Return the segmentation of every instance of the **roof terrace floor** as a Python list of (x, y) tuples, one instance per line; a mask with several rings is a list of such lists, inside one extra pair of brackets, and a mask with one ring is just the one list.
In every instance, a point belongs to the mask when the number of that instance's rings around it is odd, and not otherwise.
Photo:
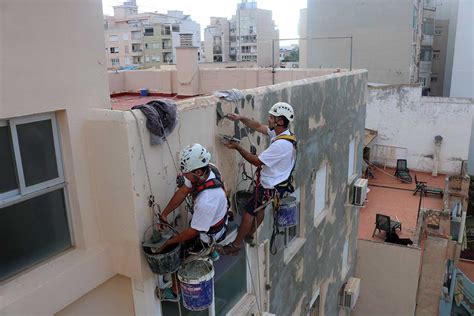
[[(428, 173), (409, 171), (414, 181), (411, 183), (401, 183), (401, 181), (394, 177), (395, 170), (390, 168), (376, 168), (374, 174), (376, 179), (369, 179), (369, 191), (365, 205), (360, 209), (359, 228), (359, 239), (371, 240), (383, 242), (385, 238), (385, 232), (376, 231), (374, 237), (371, 237), (375, 227), (375, 219), (377, 213), (389, 216), (391, 219), (400, 221), (402, 225), (402, 230), (399, 234), (400, 238), (409, 238), (413, 240), (416, 228), (417, 217), (420, 200), (420, 194), (413, 195), (416, 186), (414, 179), (416, 174), (419, 181), (426, 181), (428, 186), (444, 188), (445, 178), (447, 176), (441, 174), (435, 177)], [(442, 209), (443, 203), (442, 197), (429, 195), (423, 197), (421, 204), (421, 208)]]

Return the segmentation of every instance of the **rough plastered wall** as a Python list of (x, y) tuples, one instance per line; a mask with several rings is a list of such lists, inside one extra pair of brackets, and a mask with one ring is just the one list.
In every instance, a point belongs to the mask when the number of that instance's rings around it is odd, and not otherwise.
[[(298, 239), (302, 242), (290, 259), (282, 244), (282, 236), (277, 237), (278, 254), (270, 257), (269, 267), (271, 288), (268, 293), (270, 300), (269, 311), (278, 315), (285, 315), (305, 313), (316, 289), (320, 289), (323, 309), (327, 315), (335, 315), (340, 311), (337, 302), (339, 291), (346, 279), (354, 273), (358, 218), (358, 210), (347, 205), (349, 143), (352, 138), (363, 139), (367, 90), (367, 71), (353, 71), (252, 89), (244, 90), (245, 99), (236, 103), (219, 100), (215, 97), (203, 97), (185, 100), (178, 103), (179, 123), (168, 139), (169, 145), (149, 146), (149, 133), (145, 126), (145, 117), (138, 111), (134, 111), (138, 119), (138, 125), (130, 111), (98, 111), (90, 122), (105, 133), (95, 133), (97, 138), (92, 143), (90, 155), (102, 157), (94, 167), (94, 171), (102, 180), (96, 185), (102, 197), (98, 197), (102, 236), (116, 250), (113, 259), (116, 271), (133, 278), (134, 289), (141, 288), (145, 291), (134, 290), (134, 297), (138, 295), (148, 302), (145, 313), (153, 311), (149, 306), (154, 306), (153, 289), (152, 285), (155, 279), (141, 256), (139, 261), (129, 257), (138, 255), (140, 242), (144, 231), (151, 223), (151, 217), (147, 202), (150, 191), (144, 165), (146, 159), (152, 188), (158, 203), (164, 207), (174, 192), (176, 174), (175, 163), (179, 151), (186, 145), (197, 142), (207, 147), (211, 152), (213, 161), (219, 167), (230, 193), (234, 193), (240, 176), (237, 165), (243, 159), (234, 151), (229, 150), (219, 143), (217, 134), (236, 135), (242, 137), (242, 145), (248, 150), (252, 142), (260, 153), (267, 145), (269, 140), (257, 133), (247, 133), (242, 124), (217, 119), (216, 108), (221, 108), (224, 113), (235, 112), (266, 122), (269, 108), (277, 101), (287, 101), (295, 107), (296, 119), (292, 128), (300, 140), (296, 173), (296, 189), (300, 192), (302, 224)], [(314, 174), (324, 161), (328, 166), (328, 213), (316, 229), (314, 226)], [(271, 239), (271, 212), (267, 209), (266, 220), (259, 234), (259, 241)], [(343, 269), (343, 249), (347, 239), (349, 244), (347, 269)], [(181, 215), (178, 221), (183, 226), (189, 222), (183, 209), (174, 213)], [(362, 142), (358, 141), (357, 152), (358, 162), (362, 154)], [(108, 125), (116, 130), (112, 132), (104, 132)], [(139, 134), (143, 140), (144, 155), (141, 150)], [(240, 189), (248, 187), (246, 182)], [(105, 161), (111, 162), (107, 167)], [(113, 121), (107, 124), (101, 122)], [(356, 170), (360, 173), (358, 164)]]
[(406, 158), (408, 162), (408, 167), (419, 171), (432, 172), (434, 164), (433, 156), (434, 150), (434, 137), (440, 134), (443, 138), (440, 154), (439, 172), (448, 174), (459, 173), (462, 160), (467, 160), (468, 156), (472, 120), (474, 113), (474, 103), (472, 99), (464, 99), (429, 97), (421, 97), (421, 88), (410, 86), (387, 86), (389, 87), (369, 88), (369, 96), (367, 110), (366, 128), (378, 131), (378, 135), (376, 139), (376, 144), (406, 148), (406, 156), (401, 156), (404, 151), (400, 151), (400, 155), (393, 160), (389, 161), (388, 165), (394, 166), (397, 158)]
[(419, 272), (421, 261), (421, 250), (418, 248), (410, 248), (403, 246), (366, 240), (358, 240), (357, 245), (357, 252), (356, 277), (361, 278), (361, 287), (358, 301), (353, 315), (358, 316), (399, 315), (414, 315), (416, 306), (416, 299), (418, 286)]

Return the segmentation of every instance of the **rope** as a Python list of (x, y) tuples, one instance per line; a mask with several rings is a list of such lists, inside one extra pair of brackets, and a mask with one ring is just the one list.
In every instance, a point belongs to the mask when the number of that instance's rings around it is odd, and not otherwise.
[(140, 142), (141, 149), (144, 162), (145, 169), (150, 193), (148, 201), (148, 204), (150, 208), (152, 213), (151, 216), (152, 223), (156, 222), (155, 221), (155, 216), (159, 215), (161, 212), (158, 205), (157, 211), (158, 209), (159, 213), (155, 215), (155, 208), (156, 204), (155, 199), (153, 192), (150, 178), (149, 174), (148, 165), (145, 154), (143, 142), (140, 128), (138, 119), (133, 110), (129, 110), (133, 116), (135, 120), (136, 125), (139, 138)]
[[(257, 291), (256, 293), (255, 285), (254, 281), (251, 267), (250, 263), (248, 259), (248, 257), (246, 254), (246, 260), (249, 271), (250, 276), (252, 284), (253, 291), (255, 295), (256, 297), (257, 295)], [(259, 315), (262, 315), (261, 308), (260, 304), (259, 299), (256, 299), (257, 307), (259, 311)]]

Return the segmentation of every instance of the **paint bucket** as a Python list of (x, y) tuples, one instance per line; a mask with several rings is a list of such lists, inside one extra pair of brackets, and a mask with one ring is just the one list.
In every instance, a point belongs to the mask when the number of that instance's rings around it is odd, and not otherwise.
[(279, 227), (284, 228), (296, 226), (298, 221), (298, 204), (296, 200), (296, 197), (292, 196), (287, 196), (280, 201), (280, 205), (277, 214), (277, 222)]
[(140, 95), (141, 97), (145, 97), (148, 96), (148, 89), (142, 88), (144, 89), (140, 89)]
[(176, 272), (179, 268), (181, 261), (181, 248), (179, 244), (176, 244), (170, 247), (167, 251), (162, 253), (158, 253), (157, 251), (171, 235), (166, 238), (162, 237), (159, 233), (153, 230), (154, 233), (147, 240), (146, 235), (148, 231), (155, 225), (151, 225), (145, 232), (142, 244), (142, 249), (147, 262), (149, 266), (153, 273), (161, 275)]
[(183, 300), (183, 304), (185, 308), (191, 311), (201, 311), (210, 307), (213, 301), (213, 281), (214, 271), (212, 263), (207, 260), (194, 260), (183, 265), (181, 269), (178, 272), (178, 278), (180, 282), (180, 287)]

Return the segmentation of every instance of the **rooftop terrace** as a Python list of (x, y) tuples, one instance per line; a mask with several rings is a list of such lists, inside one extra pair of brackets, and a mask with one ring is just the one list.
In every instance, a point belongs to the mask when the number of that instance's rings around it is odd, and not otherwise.
[[(441, 174), (436, 177), (426, 173), (410, 171), (413, 181), (412, 183), (402, 183), (392, 175), (396, 172), (390, 168), (376, 168), (374, 174), (376, 179), (369, 179), (369, 191), (366, 202), (365, 207), (361, 208), (359, 222), (359, 239), (379, 241), (383, 242), (385, 238), (385, 233), (377, 231), (373, 238), (372, 236), (375, 226), (375, 219), (377, 213), (390, 216), (391, 219), (400, 221), (402, 224), (402, 230), (399, 234), (400, 238), (409, 238), (413, 240), (415, 235), (418, 209), (420, 201), (420, 194), (412, 195), (416, 186), (414, 179), (416, 174), (419, 181), (426, 181), (428, 186), (443, 188), (446, 176)], [(443, 206), (443, 200), (440, 196), (429, 195), (422, 198), (421, 208), (436, 209), (441, 210)]]

